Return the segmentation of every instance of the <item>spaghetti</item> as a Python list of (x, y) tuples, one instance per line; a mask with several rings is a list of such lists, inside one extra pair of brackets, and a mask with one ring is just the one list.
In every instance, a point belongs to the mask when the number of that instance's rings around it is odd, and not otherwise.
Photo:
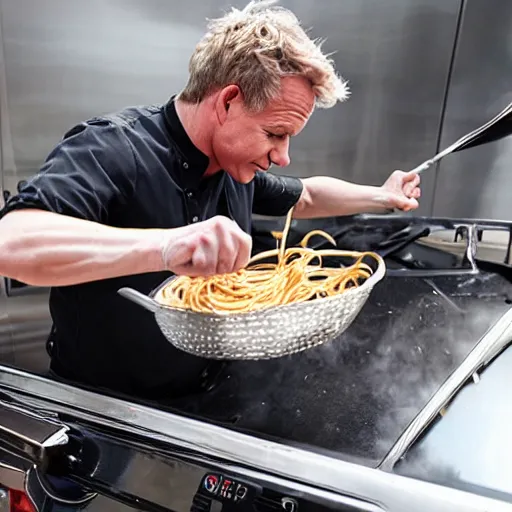
[[(377, 256), (370, 252), (361, 253), (336, 250), (316, 250), (306, 247), (311, 236), (322, 236), (335, 246), (336, 244), (332, 237), (323, 231), (315, 230), (308, 233), (302, 240), (299, 247), (286, 248), (286, 243), (292, 220), (293, 209), (288, 213), (283, 233), (272, 233), (278, 241), (277, 249), (263, 252), (254, 256), (250, 261), (247, 267), (234, 273), (205, 277), (195, 277), (181, 276), (175, 278), (161, 291), (157, 300), (167, 306), (204, 313), (230, 314), (251, 312), (275, 306), (303, 302), (313, 299), (328, 297), (340, 294), (352, 287), (356, 287), (373, 274), (372, 268), (362, 260), (368, 256), (378, 262)], [(330, 268), (322, 266), (324, 257), (350, 257), (356, 259), (355, 263), (346, 267)], [(277, 263), (262, 263), (263, 260), (277, 257)]]

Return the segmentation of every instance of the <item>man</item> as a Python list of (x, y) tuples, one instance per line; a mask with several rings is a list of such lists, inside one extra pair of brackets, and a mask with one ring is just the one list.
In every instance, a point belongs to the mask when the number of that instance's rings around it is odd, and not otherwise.
[(331, 107), (348, 96), (345, 84), (336, 74), (332, 63), (308, 37), (291, 11), (273, 7), (271, 2), (251, 2), (243, 11), (235, 10), (213, 22), (191, 56), (189, 81), (184, 90), (162, 107), (130, 108), (114, 115), (94, 118), (71, 129), (48, 157), (40, 172), (6, 203), (0, 223), (0, 274), (31, 284), (51, 287), (50, 308), (54, 324), (51, 369), (58, 377), (142, 397), (159, 399), (183, 396), (199, 389), (209, 368), (209, 362), (174, 349), (161, 335), (151, 314), (117, 295), (117, 290), (127, 285), (147, 294), (172, 273), (196, 276), (236, 271), (247, 264), (251, 251), (251, 213), (283, 216), (293, 207), (298, 218), (342, 215), (393, 208), (408, 210), (418, 207), (419, 178), (397, 171), (380, 187), (357, 185), (326, 177), (314, 177), (303, 180), (269, 174), (270, 165), (288, 166), (290, 139), (303, 129), (315, 107)]

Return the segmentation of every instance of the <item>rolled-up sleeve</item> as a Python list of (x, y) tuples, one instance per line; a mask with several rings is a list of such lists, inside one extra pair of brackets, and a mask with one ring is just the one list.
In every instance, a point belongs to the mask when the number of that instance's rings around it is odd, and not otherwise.
[(51, 153), (38, 173), (21, 187), (17, 195), (11, 197), (0, 212), (0, 218), (14, 210), (35, 208), (102, 223), (108, 221), (108, 211), (126, 201), (134, 191), (136, 184), (136, 163), (130, 142), (122, 128), (108, 121), (101, 121), (80, 124), (69, 131)]
[(254, 178), (255, 182), (253, 208), (253, 213), (262, 215), (277, 216), (283, 216), (287, 214), (290, 209), (296, 205), (301, 196), (303, 189), (303, 182), (298, 178), (278, 175), (268, 172), (258, 172)]

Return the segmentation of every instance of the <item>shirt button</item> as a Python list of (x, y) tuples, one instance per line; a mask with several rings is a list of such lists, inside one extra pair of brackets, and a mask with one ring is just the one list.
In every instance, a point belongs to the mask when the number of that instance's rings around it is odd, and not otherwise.
[(193, 192), (189, 191), (188, 191), (186, 195), (187, 195), (188, 198), (192, 198), (193, 196)]
[(184, 162), (183, 164), (183, 168), (188, 169), (189, 166), (187, 162)]
[(199, 220), (198, 216), (194, 216), (192, 219), (192, 222), (195, 223), (199, 221)]

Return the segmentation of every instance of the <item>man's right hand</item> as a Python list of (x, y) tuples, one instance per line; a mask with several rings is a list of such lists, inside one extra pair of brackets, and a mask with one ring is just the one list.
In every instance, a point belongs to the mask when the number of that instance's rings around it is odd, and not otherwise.
[(235, 222), (227, 218), (218, 216), (203, 222), (173, 229), (137, 229), (112, 227), (85, 220), (41, 210), (27, 209), (10, 212), (0, 220), (0, 275), (12, 278), (33, 286), (66, 286), (122, 276), (169, 270), (179, 275), (204, 276), (233, 272), (245, 267), (249, 261), (252, 247), (252, 238), (242, 231)]
[(178, 275), (199, 276), (205, 276), (235, 272), (245, 267), (250, 260), (252, 245), (252, 238), (247, 234), (231, 219), (221, 216), (217, 216), (199, 223), (170, 230), (164, 237), (162, 241), (162, 257), (165, 268)]

